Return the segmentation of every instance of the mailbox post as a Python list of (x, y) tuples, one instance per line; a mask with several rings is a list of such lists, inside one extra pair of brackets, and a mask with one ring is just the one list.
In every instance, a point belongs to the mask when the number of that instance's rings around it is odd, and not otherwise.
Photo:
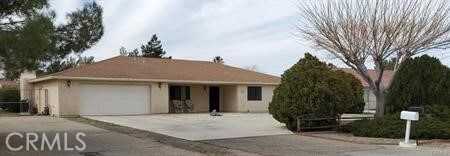
[(415, 147), (418, 145), (415, 143), (410, 142), (410, 137), (411, 121), (418, 121), (419, 119), (419, 114), (418, 112), (406, 111), (402, 111), (401, 114), (400, 118), (407, 121), (406, 125), (405, 138), (404, 142), (400, 142), (399, 145), (401, 147)]

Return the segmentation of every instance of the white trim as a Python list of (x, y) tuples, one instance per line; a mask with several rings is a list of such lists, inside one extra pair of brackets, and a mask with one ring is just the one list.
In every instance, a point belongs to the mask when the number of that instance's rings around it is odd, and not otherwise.
[(158, 79), (144, 79), (124, 78), (107, 78), (87, 77), (77, 77), (57, 76), (48, 76), (46, 77), (38, 78), (27, 81), (30, 83), (33, 83), (43, 81), (55, 79), (74, 80), (87, 80), (108, 81), (124, 81), (145, 82), (157, 82), (176, 83), (180, 83), (201, 84), (237, 84), (256, 85), (277, 85), (280, 83), (274, 83), (254, 82), (245, 82), (225, 81), (208, 81), (188, 80), (178, 80)]

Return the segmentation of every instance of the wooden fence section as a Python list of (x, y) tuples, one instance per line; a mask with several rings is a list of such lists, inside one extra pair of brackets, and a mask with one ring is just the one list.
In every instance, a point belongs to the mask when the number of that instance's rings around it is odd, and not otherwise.
[[(303, 130), (314, 130), (325, 129), (329, 129), (333, 128), (335, 130), (339, 130), (343, 120), (350, 122), (355, 121), (353, 120), (372, 119), (375, 117), (371, 116), (345, 116), (339, 115), (335, 117), (310, 118), (308, 118), (304, 116), (301, 116), (297, 117), (297, 132), (301, 132)], [(321, 124), (318, 126), (314, 126), (313, 122), (321, 122), (330, 123), (328, 124)]]

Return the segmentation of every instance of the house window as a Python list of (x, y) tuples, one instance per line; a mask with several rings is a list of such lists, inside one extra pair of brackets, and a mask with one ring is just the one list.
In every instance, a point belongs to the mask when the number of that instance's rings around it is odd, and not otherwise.
[(370, 96), (370, 90), (366, 88), (365, 90), (364, 88), (364, 99), (365, 103), (369, 103), (370, 99), (369, 100)]
[(251, 101), (260, 101), (262, 98), (261, 87), (255, 86), (249, 86), (247, 92), (248, 96), (248, 100)]
[(170, 86), (170, 100), (190, 100), (190, 86)]

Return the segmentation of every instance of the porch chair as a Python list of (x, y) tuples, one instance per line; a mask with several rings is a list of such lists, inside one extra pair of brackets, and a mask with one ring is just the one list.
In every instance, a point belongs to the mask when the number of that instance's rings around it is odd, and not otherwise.
[(194, 112), (194, 110), (193, 105), (191, 100), (185, 100), (184, 105), (185, 103), (185, 106), (186, 112), (190, 113)]
[(174, 112), (177, 113), (182, 113), (183, 111), (183, 104), (181, 100), (172, 100), (174, 108)]

